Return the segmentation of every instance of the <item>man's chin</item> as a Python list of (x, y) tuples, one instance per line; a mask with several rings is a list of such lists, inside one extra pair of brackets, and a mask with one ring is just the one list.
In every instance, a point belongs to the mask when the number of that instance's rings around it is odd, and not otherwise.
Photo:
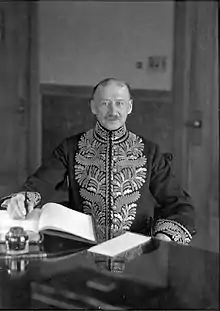
[(121, 126), (120, 122), (114, 121), (109, 121), (107, 122), (103, 125), (106, 129), (111, 131), (112, 130), (116, 130), (120, 128)]

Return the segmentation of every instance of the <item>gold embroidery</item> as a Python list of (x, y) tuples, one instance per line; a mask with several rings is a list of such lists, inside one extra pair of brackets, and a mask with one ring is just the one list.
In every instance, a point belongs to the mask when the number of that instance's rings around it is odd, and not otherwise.
[[(101, 125), (97, 122), (94, 133), (95, 138), (99, 141), (106, 143), (109, 137), (109, 131), (100, 126)], [(125, 125), (112, 132), (112, 139), (113, 141), (117, 141), (119, 144), (120, 140), (126, 139), (125, 138), (127, 134), (126, 126)]]
[(136, 201), (140, 198), (140, 196), (139, 192), (136, 192), (129, 195), (125, 196), (121, 197), (123, 196), (118, 197), (115, 201), (116, 211), (118, 213), (120, 213), (123, 206), (124, 205), (128, 205)]
[(105, 203), (104, 199), (100, 196), (102, 195), (91, 193), (85, 189), (81, 189), (80, 192), (81, 196), (85, 199), (88, 200), (93, 203), (98, 205), (99, 208), (102, 209), (102, 207)]
[(113, 237), (129, 229), (133, 222), (136, 214), (137, 202), (140, 197), (140, 189), (145, 182), (147, 171), (146, 166), (147, 160), (143, 153), (144, 145), (141, 138), (134, 134), (126, 130), (125, 126), (118, 130), (111, 133), (103, 128), (97, 123), (95, 130), (90, 130), (83, 135), (78, 143), (79, 151), (75, 157), (76, 162), (75, 169), (75, 173), (76, 179), (80, 187), (80, 194), (83, 199), (83, 211), (93, 215), (96, 226), (99, 239), (109, 239), (109, 227), (110, 229), (110, 236)]
[(94, 226), (96, 229), (97, 241), (100, 242), (104, 240), (105, 238), (105, 210), (99, 208), (99, 206), (94, 203), (96, 202), (90, 202), (87, 200), (85, 200), (84, 203), (83, 208), (84, 206), (84, 212), (91, 215), (93, 218), (94, 222)]
[(132, 203), (130, 204), (124, 205), (120, 212), (118, 213), (113, 213), (114, 224), (113, 222), (112, 227), (112, 228), (114, 235), (115, 236), (124, 232), (124, 231), (129, 230), (130, 227), (134, 219), (136, 214), (136, 209), (137, 205), (136, 203)]
[(156, 223), (154, 230), (155, 234), (160, 233), (160, 232), (163, 233), (167, 234), (172, 240), (180, 244), (189, 244), (192, 238), (191, 234), (190, 233), (184, 226), (177, 222), (173, 220), (159, 219)]

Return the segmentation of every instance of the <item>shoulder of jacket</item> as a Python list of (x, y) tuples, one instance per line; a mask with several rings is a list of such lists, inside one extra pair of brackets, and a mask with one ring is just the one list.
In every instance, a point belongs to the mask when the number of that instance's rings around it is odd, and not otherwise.
[(128, 132), (132, 134), (132, 135), (136, 135), (137, 137), (141, 138), (141, 139), (144, 144), (144, 148), (147, 153), (149, 152), (150, 153), (154, 153), (157, 148), (159, 147), (158, 144), (150, 140), (145, 138), (144, 136), (140, 135), (137, 133), (135, 133), (131, 131)]
[(79, 133), (78, 133), (74, 135), (69, 136), (64, 139), (64, 143), (65, 142), (68, 144), (77, 143), (81, 137), (81, 136), (85, 134), (87, 132), (81, 132)]

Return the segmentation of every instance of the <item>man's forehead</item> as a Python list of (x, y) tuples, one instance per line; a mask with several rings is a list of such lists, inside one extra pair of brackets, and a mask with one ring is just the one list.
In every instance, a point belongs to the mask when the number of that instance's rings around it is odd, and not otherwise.
[(130, 97), (129, 91), (127, 86), (125, 83), (118, 81), (112, 81), (105, 85), (99, 85), (99, 86), (96, 93), (97, 93), (98, 97), (113, 96), (120, 96), (121, 98), (125, 98)]

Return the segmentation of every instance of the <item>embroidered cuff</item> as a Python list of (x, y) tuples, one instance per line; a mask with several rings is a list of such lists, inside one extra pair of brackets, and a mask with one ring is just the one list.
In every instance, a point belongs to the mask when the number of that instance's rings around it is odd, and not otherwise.
[(154, 234), (161, 233), (165, 234), (168, 236), (174, 241), (180, 244), (189, 244), (192, 238), (191, 234), (190, 233), (184, 226), (177, 222), (173, 220), (163, 219), (159, 219), (156, 223), (154, 229)]
[[(39, 204), (41, 200), (41, 196), (40, 193), (36, 192), (30, 192), (28, 191), (27, 193), (28, 201), (32, 203), (34, 207)], [(7, 210), (7, 206), (8, 204), (10, 199), (18, 194), (19, 193), (14, 193), (10, 195), (1, 199), (1, 201), (4, 201), (1, 203), (1, 207), (6, 208)], [(22, 192), (18, 192), (24, 195), (25, 193), (23, 190)]]

